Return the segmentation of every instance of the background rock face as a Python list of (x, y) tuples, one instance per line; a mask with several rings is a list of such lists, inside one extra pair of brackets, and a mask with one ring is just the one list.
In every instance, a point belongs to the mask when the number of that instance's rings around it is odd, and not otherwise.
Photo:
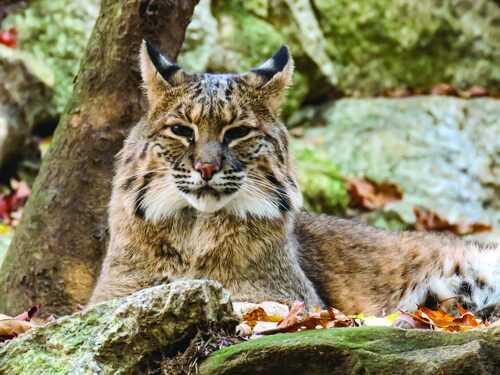
[[(180, 64), (194, 71), (241, 72), (256, 66), (266, 59), (284, 43), (290, 45), (296, 64), (296, 71), (283, 114), (289, 126), (318, 127), (307, 131), (306, 139), (294, 142), (300, 181), (305, 197), (306, 209), (344, 215), (349, 200), (342, 177), (365, 176), (377, 181), (387, 180), (402, 186), (405, 199), (364, 217), (370, 222), (383, 227), (404, 228), (415, 223), (413, 207), (420, 206), (437, 212), (452, 222), (482, 222), (494, 224), (498, 228), (500, 223), (498, 187), (500, 183), (499, 161), (500, 105), (498, 100), (490, 99), (468, 101), (454, 98), (427, 97), (404, 99), (366, 99), (361, 97), (382, 95), (388, 89), (415, 88), (428, 92), (434, 85), (445, 82), (459, 89), (480, 85), (492, 94), (500, 91), (500, 7), (492, 0), (378, 0), (360, 1), (338, 0), (201, 0), (191, 23), (179, 60)], [(342, 99), (335, 104), (338, 97), (356, 97), (360, 99)], [(314, 138), (323, 138), (324, 142), (319, 146)]]
[[(394, 212), (406, 223), (414, 223), (413, 206), (420, 206), (441, 213), (451, 221), (500, 223), (500, 132), (500, 106), (498, 100), (488, 98), (467, 100), (455, 98), (430, 96), (399, 99), (344, 99), (312, 109), (304, 109), (301, 123), (307, 127), (304, 139), (296, 142), (310, 144), (316, 152), (326, 155), (325, 159), (337, 165), (344, 176), (366, 176), (378, 182), (387, 181), (397, 183), (404, 192), (404, 200), (387, 205), (385, 209), (387, 213)], [(302, 168), (299, 160), (299, 173), (311, 174), (306, 165)]]
[(47, 118), (52, 96), (53, 77), (51, 72), (39, 61), (34, 58), (31, 54), (19, 51), (0, 45), (0, 166), (23, 150), (25, 142), (30, 135), (36, 123), (42, 121)]
[(183, 350), (199, 329), (213, 324), (222, 327), (234, 327), (237, 321), (229, 301), (229, 293), (216, 282), (204, 280), (193, 280), (176, 282), (143, 290), (128, 297), (93, 306), (82, 312), (61, 318), (45, 327), (30, 330), (22, 337), (0, 345), (0, 372), (7, 374), (85, 374), (98, 374), (138, 373), (140, 367), (147, 364), (152, 355), (165, 354), (171, 355)]
[(2, 22), (2, 28), (14, 27), (18, 30), (19, 38), (19, 48), (30, 53), (49, 68), (53, 72), (55, 79), (54, 89), (55, 93), (48, 108), (52, 116), (60, 116), (72, 91), (74, 78), (78, 72), (80, 60), (83, 54), (95, 20), (99, 11), (100, 0), (32, 0), (29, 7), (18, 12), (10, 15)]
[(381, 94), (384, 90), (400, 87), (428, 88), (440, 82), (450, 83), (460, 88), (478, 84), (498, 93), (500, 86), (499, 46), (500, 24), (500, 7), (492, 0), (379, 0), (361, 1), (339, 0), (264, 0), (242, 1), (201, 0), (188, 32), (180, 62), (189, 68), (201, 71), (242, 71), (257, 65), (266, 59), (284, 42), (291, 46), (297, 68), (295, 83), (299, 90), (292, 93), (287, 104), (288, 113), (305, 99), (314, 101), (339, 91), (348, 96)]
[(330, 374), (334, 375), (359, 374), (401, 374), (430, 375), (446, 373), (451, 374), (497, 374), (500, 367), (500, 327), (457, 333), (448, 333), (418, 330), (408, 331), (399, 329), (378, 327), (361, 327), (359, 328), (339, 328), (315, 331), (305, 331), (292, 334), (281, 334), (253, 340), (214, 352), (200, 367), (200, 374), (257, 374)]

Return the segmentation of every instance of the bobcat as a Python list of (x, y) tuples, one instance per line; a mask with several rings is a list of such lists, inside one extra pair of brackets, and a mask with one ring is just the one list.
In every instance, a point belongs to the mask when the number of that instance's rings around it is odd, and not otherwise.
[(280, 105), (291, 82), (293, 62), (286, 45), (263, 65), (244, 74), (189, 74), (162, 56), (152, 45), (144, 42), (140, 53), (142, 74), (150, 110), (133, 129), (118, 155), (109, 212), (110, 242), (100, 276), (90, 301), (91, 304), (132, 293), (140, 289), (175, 279), (202, 278), (217, 280), (232, 292), (233, 301), (302, 300), (308, 305), (333, 306), (347, 313), (379, 313), (384, 309), (414, 310), (417, 304), (433, 305), (438, 301), (459, 297), (469, 306), (480, 308), (500, 301), (500, 248), (497, 244), (481, 245), (444, 235), (385, 231), (349, 220), (301, 212), (302, 197), (297, 184), (293, 159), (289, 149), (287, 129), (280, 120)]

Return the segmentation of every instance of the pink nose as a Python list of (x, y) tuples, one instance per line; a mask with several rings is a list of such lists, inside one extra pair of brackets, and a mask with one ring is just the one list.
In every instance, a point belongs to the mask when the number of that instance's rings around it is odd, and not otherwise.
[(197, 162), (195, 165), (194, 169), (200, 172), (201, 176), (203, 180), (207, 181), (211, 180), (214, 174), (220, 170), (220, 166), (214, 163), (205, 163)]

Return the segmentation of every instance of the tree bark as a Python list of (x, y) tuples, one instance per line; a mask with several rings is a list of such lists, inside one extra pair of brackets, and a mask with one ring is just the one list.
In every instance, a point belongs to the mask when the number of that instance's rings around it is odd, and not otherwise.
[(92, 33), (75, 82), (74, 90), (54, 136), (50, 149), (44, 159), (22, 218), (0, 272), (0, 312), (15, 314), (36, 303), (42, 303), (44, 313), (63, 314), (73, 312), (77, 304), (86, 302), (99, 271), (107, 240), (107, 205), (110, 195), (114, 156), (121, 147), (128, 130), (144, 113), (146, 103), (141, 94), (138, 54), (141, 41), (144, 37), (154, 43), (166, 56), (175, 61), (184, 38), (185, 31), (198, 0), (102, 0), (100, 13)]

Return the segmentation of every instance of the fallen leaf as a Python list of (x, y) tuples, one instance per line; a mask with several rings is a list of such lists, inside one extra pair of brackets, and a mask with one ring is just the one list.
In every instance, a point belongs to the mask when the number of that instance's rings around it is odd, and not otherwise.
[(361, 319), (355, 318), (350, 318), (338, 310), (331, 307), (326, 310), (314, 311), (306, 314), (304, 318), (299, 318), (298, 313), (302, 311), (304, 307), (302, 302), (295, 302), (294, 305), (296, 307), (294, 313), (292, 313), (293, 305), (285, 325), (280, 323), (277, 327), (257, 332), (260, 335), (268, 335), (272, 334), (294, 332), (302, 330), (309, 330), (325, 328), (346, 327), (350, 327), (361, 326), (363, 323)]
[(466, 98), (485, 97), (490, 95), (487, 89), (483, 87), (479, 86), (473, 86), (461, 92), (461, 96), (462, 96)]
[(412, 94), (411, 90), (407, 88), (400, 88), (398, 89), (391, 89), (387, 90), (384, 92), (384, 96), (392, 98), (399, 98), (411, 96)]
[(1, 30), (0, 33), (0, 44), (6, 45), (6, 46), (11, 48), (15, 48), (17, 44), (17, 29), (15, 28), (11, 28), (7, 30)]
[(259, 322), (273, 322), (277, 323), (283, 320), (281, 316), (268, 315), (262, 307), (258, 307), (248, 312), (243, 315), (243, 321), (253, 329), (257, 324)]
[(8, 234), (12, 232), (12, 229), (7, 226), (4, 225), (0, 223), (0, 235), (4, 234)]
[(402, 192), (396, 184), (385, 182), (379, 184), (366, 178), (346, 178), (347, 188), (350, 195), (352, 204), (366, 210), (375, 210), (383, 207), (387, 204), (394, 201), (401, 200), (403, 196)]
[(438, 214), (429, 210), (423, 210), (415, 207), (414, 212), (416, 219), (415, 229), (418, 231), (445, 231), (454, 233), (460, 235), (475, 233), (492, 230), (492, 225), (481, 223), (450, 223), (449, 221)]
[(11, 317), (0, 313), (0, 342), (12, 339), (19, 336), (23, 334), (36, 325), (32, 320), (34, 316), (40, 309), (40, 304), (34, 306), (28, 310), (14, 317)]
[(0, 320), (0, 337), (7, 339), (11, 339), (16, 337), (26, 332), (34, 326), (31, 323), (23, 320), (19, 320), (12, 318), (8, 319), (4, 319)]
[(449, 84), (442, 83), (432, 87), (431, 92), (430, 90), (431, 95), (438, 95), (453, 96), (457, 96), (458, 92), (456, 88)]
[(40, 311), (40, 304), (37, 304), (28, 310), (24, 312), (21, 314), (17, 315), (14, 319), (28, 321), (30, 321), (36, 313)]
[[(416, 323), (415, 326), (408, 328), (425, 328), (448, 332), (458, 332), (478, 328), (484, 328), (490, 326), (489, 322), (485, 323), (478, 319), (468, 310), (464, 309), (461, 305), (457, 304), (460, 316), (456, 317), (450, 314), (439, 305), (437, 310), (433, 310), (420, 305), (415, 313), (401, 312), (401, 315), (413, 318), (415, 322), (419, 322), (420, 324)], [(409, 327), (400, 327), (404, 329)], [(411, 318), (406, 321), (411, 321)]]
[(12, 226), (13, 224), (17, 223), (20, 216), (23, 208), (29, 196), (31, 191), (29, 187), (26, 182), (22, 181), (11, 180), (11, 192), (7, 194), (0, 195), (0, 218), (3, 222)]
[(399, 315), (400, 314), (396, 313), (382, 317), (377, 317), (373, 315), (368, 316), (364, 318), (364, 315), (354, 316), (358, 317), (363, 320), (364, 324), (364, 325), (369, 326), (390, 326), (389, 327), (393, 325), (396, 319), (398, 319)]
[(298, 314), (302, 312), (305, 307), (305, 303), (299, 301), (295, 301), (292, 306), (288, 315), (278, 324), (278, 328), (281, 328), (289, 326), (294, 324), (297, 323), (298, 319)]

